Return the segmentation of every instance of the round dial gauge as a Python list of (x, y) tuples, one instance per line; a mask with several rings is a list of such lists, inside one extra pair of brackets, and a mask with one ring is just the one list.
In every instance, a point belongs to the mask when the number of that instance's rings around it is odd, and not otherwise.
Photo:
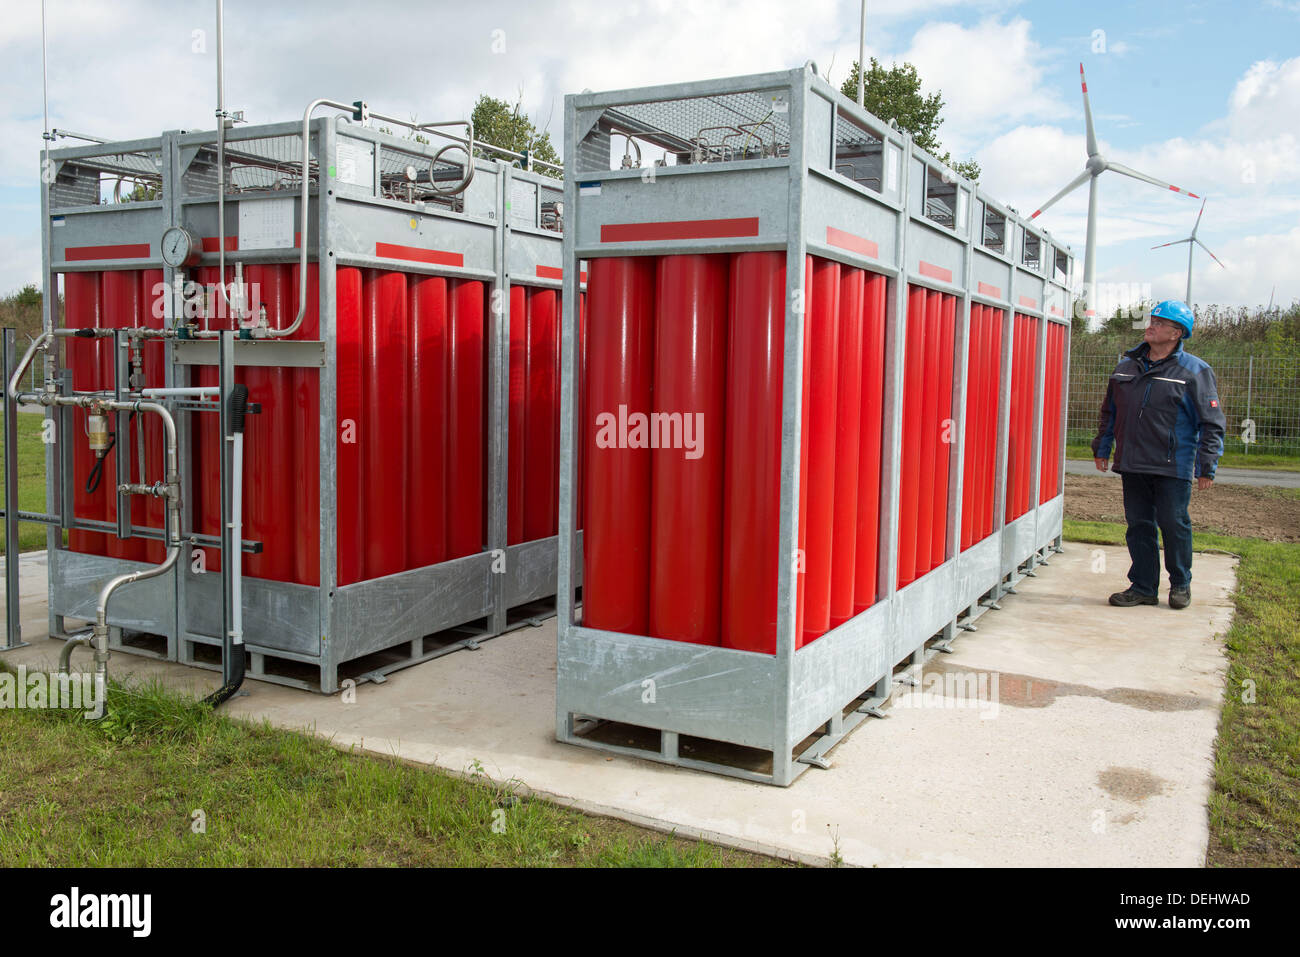
[(164, 231), (160, 244), (161, 257), (168, 266), (179, 268), (196, 264), (198, 260), (198, 245), (193, 235), (182, 226), (173, 226)]

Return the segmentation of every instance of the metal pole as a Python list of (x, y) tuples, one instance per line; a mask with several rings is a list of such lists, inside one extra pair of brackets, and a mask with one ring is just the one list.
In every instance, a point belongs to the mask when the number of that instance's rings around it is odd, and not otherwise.
[(866, 14), (866, 0), (861, 1), (859, 46), (858, 69), (857, 100), (858, 107), (864, 107), (865, 91), (864, 73)]
[(234, 572), (231, 557), (234, 548), (232, 523), (233, 441), (229, 403), (234, 384), (234, 331), (223, 330), (219, 340), (219, 429), (221, 437), (220, 478), (221, 541), (220, 550), (222, 570), (222, 606), (223, 686), (231, 681), (234, 668), (233, 655), (245, 653), (242, 646), (232, 646), (231, 636), (234, 618), (233, 599), (233, 580)]
[(4, 328), (0, 355), (5, 375), (3, 406), (4, 462), (5, 553), (6, 629), (6, 640), (2, 650), (23, 647), (21, 629), (20, 566), (18, 532), (17, 469), (17, 401), (6, 385), (16, 352), (16, 328)]

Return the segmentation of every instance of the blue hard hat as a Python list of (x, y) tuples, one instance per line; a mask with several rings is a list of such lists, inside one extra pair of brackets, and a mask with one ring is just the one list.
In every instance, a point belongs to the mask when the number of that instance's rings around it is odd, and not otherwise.
[(1192, 335), (1194, 320), (1193, 311), (1183, 302), (1179, 300), (1165, 300), (1156, 305), (1151, 312), (1151, 318), (1161, 318), (1179, 324), (1185, 330), (1182, 338), (1187, 338)]

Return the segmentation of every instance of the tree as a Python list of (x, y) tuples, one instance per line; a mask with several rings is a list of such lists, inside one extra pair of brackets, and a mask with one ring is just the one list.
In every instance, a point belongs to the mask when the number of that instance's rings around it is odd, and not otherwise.
[[(479, 98), (472, 112), (476, 140), (517, 152), (526, 152), (534, 159), (559, 165), (562, 161), (551, 142), (549, 132), (539, 133), (533, 121), (522, 109), (521, 99), (512, 107), (508, 102), (483, 94)], [(549, 171), (541, 171), (558, 178), (559, 174)]]
[[(911, 134), (915, 143), (935, 156), (956, 172), (972, 181), (978, 181), (981, 170), (974, 158), (954, 163), (949, 152), (943, 149), (937, 137), (937, 131), (943, 120), (940, 114), (944, 104), (940, 90), (925, 97), (920, 91), (921, 79), (912, 63), (894, 64), (886, 70), (873, 56), (866, 74), (865, 93), (865, 109), (885, 121), (894, 120), (900, 128)], [(858, 61), (853, 62), (850, 75), (840, 87), (843, 94), (856, 101), (858, 90)]]

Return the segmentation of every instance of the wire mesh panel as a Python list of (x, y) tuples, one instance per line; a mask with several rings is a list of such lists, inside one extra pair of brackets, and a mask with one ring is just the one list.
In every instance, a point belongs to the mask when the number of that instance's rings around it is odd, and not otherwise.
[[(1300, 456), (1300, 359), (1288, 357), (1271, 357), (1197, 355), (1214, 370), (1218, 386), (1219, 401), (1228, 423), (1224, 441), (1225, 452), (1259, 455)], [(1095, 354), (1071, 355), (1068, 424), (1068, 442), (1072, 445), (1088, 445), (1096, 434), (1099, 410), (1105, 395), (1109, 377), (1120, 356), (1113, 353)]]

